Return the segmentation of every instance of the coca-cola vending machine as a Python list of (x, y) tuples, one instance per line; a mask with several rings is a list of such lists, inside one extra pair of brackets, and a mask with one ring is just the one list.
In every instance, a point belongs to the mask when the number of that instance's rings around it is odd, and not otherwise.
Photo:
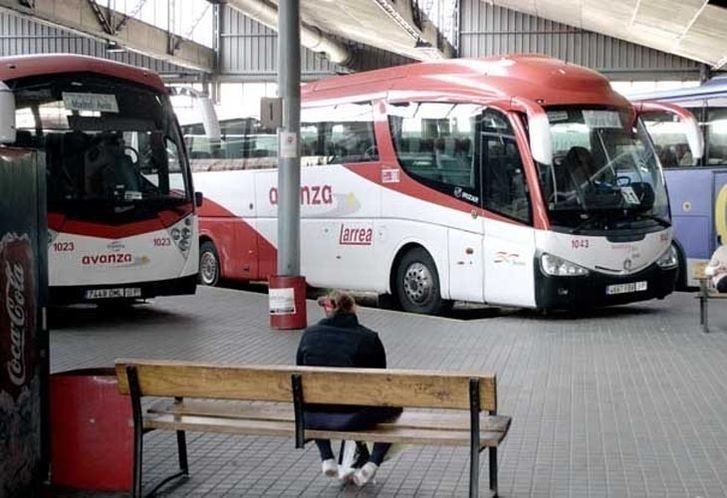
[(5, 146), (0, 147), (0, 497), (37, 496), (47, 468), (47, 419), (48, 338), (45, 322), (45, 311), (47, 291), (47, 235), (45, 193), (45, 161), (42, 153)]

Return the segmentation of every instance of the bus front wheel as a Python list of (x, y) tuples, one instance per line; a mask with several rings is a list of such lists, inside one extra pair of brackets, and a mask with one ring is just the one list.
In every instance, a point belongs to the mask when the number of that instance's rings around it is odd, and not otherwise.
[(401, 259), (397, 268), (395, 291), (400, 305), (403, 311), (426, 314), (437, 314), (443, 309), (444, 303), (440, 293), (440, 286), (438, 274), (433, 259), (425, 249), (418, 247), (407, 252)]
[(211, 286), (215, 286), (218, 284), (220, 277), (220, 263), (217, 251), (213, 243), (207, 240), (200, 245), (199, 276), (199, 282), (204, 285)]

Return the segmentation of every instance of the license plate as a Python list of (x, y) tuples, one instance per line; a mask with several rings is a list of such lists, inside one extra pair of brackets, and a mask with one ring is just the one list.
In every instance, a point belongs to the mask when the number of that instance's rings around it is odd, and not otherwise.
[(141, 297), (141, 288), (110, 288), (108, 289), (91, 289), (85, 291), (85, 298), (90, 300), (97, 299), (131, 298)]
[(647, 281), (641, 281), (637, 282), (633, 282), (629, 283), (619, 284), (610, 285), (606, 287), (606, 294), (611, 295), (627, 293), (643, 291), (647, 290)]

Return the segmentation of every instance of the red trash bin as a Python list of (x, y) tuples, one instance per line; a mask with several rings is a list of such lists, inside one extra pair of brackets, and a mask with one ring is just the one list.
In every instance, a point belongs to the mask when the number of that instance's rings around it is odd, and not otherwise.
[(280, 330), (299, 329), (304, 329), (307, 325), (306, 294), (306, 285), (305, 278), (301, 276), (269, 276), (269, 301), (270, 323), (271, 328)]
[(51, 485), (58, 487), (92, 491), (128, 491), (132, 487), (133, 464), (133, 422), (131, 404), (128, 396), (121, 395), (118, 391), (116, 375), (113, 368), (66, 371), (51, 375), (50, 384)]

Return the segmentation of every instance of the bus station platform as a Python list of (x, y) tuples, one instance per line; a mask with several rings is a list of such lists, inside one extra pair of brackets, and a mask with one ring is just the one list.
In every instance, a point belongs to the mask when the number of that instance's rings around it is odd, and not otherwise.
[[(702, 333), (695, 293), (675, 293), (665, 299), (575, 314), (541, 315), (531, 311), (491, 308), (457, 308), (447, 317), (432, 317), (364, 307), (359, 310), (360, 323), (379, 332), (385, 346), (390, 367), (449, 371), (479, 370), (497, 373), (499, 413), (513, 417), (512, 427), (499, 453), (499, 489), (501, 497), (727, 497), (727, 307), (714, 304), (710, 311), (711, 334)], [(90, 307), (57, 308), (51, 312), (51, 371), (112, 366), (116, 358), (168, 359), (228, 363), (293, 364), (301, 332), (269, 330), (266, 295), (258, 292), (202, 287), (195, 296), (159, 299), (116, 313)], [(304, 450), (295, 449), (293, 439), (188, 433), (190, 478), (162, 489), (158, 496), (414, 496), (419, 497), (468, 496), (468, 448), (406, 447), (381, 466), (374, 482), (361, 489), (322, 476), (316, 446), (310, 442)], [(145, 488), (176, 471), (176, 438), (170, 431), (147, 435), (144, 450)], [(323, 316), (313, 301), (308, 301), (309, 324)], [(482, 495), (486, 497), (486, 451), (481, 456)]]

